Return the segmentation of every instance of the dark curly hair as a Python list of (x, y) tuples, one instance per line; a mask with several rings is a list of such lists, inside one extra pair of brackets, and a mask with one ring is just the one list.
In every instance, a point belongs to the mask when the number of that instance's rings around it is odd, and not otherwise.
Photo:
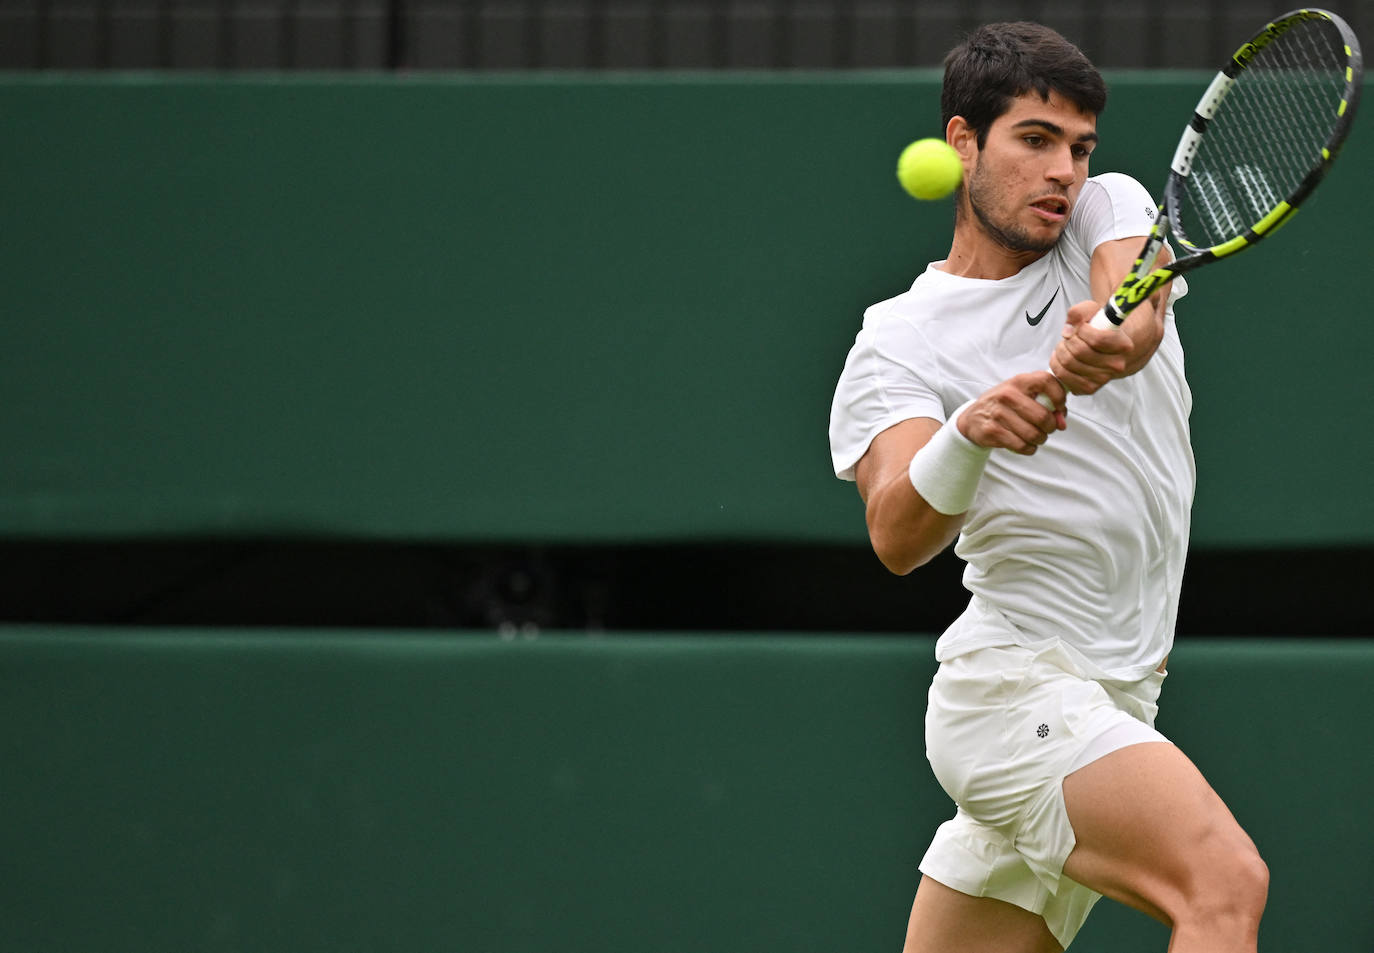
[(978, 147), (983, 148), (990, 125), (1009, 109), (1013, 99), (1032, 90), (1047, 100), (1052, 90), (1094, 116), (1105, 110), (1107, 91), (1100, 73), (1080, 50), (1052, 28), (1028, 22), (986, 24), (968, 35), (963, 44), (953, 49), (945, 59), (941, 106), (943, 128), (955, 115), (963, 117), (977, 133)]

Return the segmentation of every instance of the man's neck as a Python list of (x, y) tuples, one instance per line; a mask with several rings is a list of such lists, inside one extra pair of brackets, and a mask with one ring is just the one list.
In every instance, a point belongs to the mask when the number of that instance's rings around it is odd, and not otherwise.
[(993, 280), (1008, 278), (1018, 273), (1024, 268), (1043, 257), (1048, 251), (1019, 251), (1008, 248), (983, 230), (972, 215), (965, 212), (956, 224), (950, 251), (940, 270), (959, 277)]

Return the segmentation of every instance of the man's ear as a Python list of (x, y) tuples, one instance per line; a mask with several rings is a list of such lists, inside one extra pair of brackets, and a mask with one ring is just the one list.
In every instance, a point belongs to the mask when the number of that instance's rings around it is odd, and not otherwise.
[(954, 116), (946, 126), (946, 141), (959, 155), (964, 166), (966, 177), (974, 162), (978, 152), (977, 133), (962, 116)]

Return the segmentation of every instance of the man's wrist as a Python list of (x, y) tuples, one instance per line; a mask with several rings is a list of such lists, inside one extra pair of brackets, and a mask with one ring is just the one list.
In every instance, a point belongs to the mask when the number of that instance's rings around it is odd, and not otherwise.
[(908, 472), (911, 484), (933, 510), (948, 516), (963, 514), (972, 504), (991, 450), (972, 443), (958, 428), (958, 418), (967, 406), (967, 402), (950, 415), (949, 419), (913, 457)]

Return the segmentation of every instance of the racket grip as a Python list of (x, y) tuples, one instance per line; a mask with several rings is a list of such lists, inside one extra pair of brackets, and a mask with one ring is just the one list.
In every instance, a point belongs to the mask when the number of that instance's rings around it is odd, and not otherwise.
[(1089, 323), (1091, 327), (1108, 330), (1118, 328), (1123, 320), (1124, 322), (1124, 315), (1119, 315), (1114, 319), (1108, 314), (1105, 304), (1094, 316)]
[(1035, 395), (1035, 399), (1046, 409), (1052, 412), (1055, 410), (1052, 400), (1042, 393)]

